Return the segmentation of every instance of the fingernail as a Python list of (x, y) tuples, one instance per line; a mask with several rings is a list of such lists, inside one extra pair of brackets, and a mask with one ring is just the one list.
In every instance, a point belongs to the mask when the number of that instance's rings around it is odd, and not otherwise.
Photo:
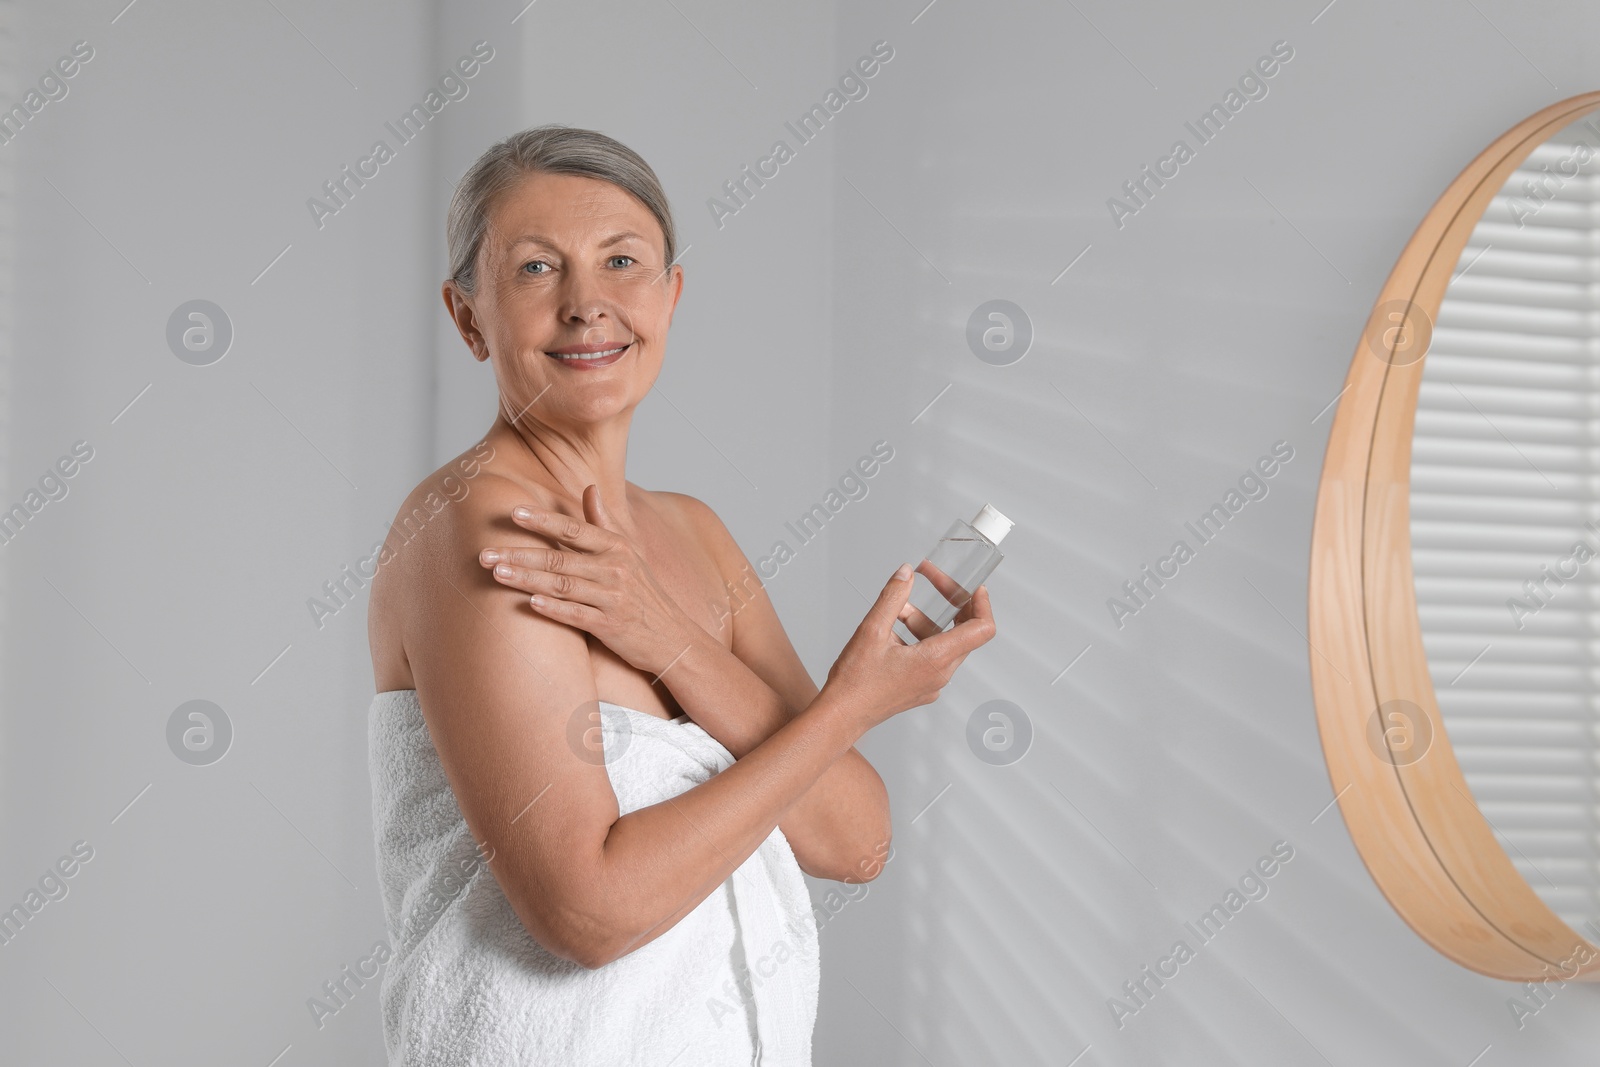
[(486, 549), (481, 554), (481, 560), (486, 564), (493, 564), (499, 561), (499, 554), (496, 550), (490, 549)]
[(532, 513), (530, 509), (524, 506), (517, 506), (513, 511), (513, 516), (518, 519), (526, 521), (532, 518)]
[(512, 576), (512, 570), (509, 565), (503, 564), (495, 565), (494, 571), (495, 575), (502, 578), (508, 578)]
[(896, 580), (904, 581), (909, 577), (912, 572), (912, 566), (908, 563), (902, 563), (893, 575)]

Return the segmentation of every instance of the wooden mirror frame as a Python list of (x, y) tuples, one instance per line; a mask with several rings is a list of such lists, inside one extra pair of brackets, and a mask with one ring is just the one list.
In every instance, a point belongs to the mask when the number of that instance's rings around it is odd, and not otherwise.
[[(1308, 582), (1308, 641), (1314, 702), (1331, 784), (1355, 847), (1380, 890), (1407, 924), (1438, 951), (1476, 972), (1511, 981), (1574, 979), (1600, 981), (1600, 949), (1570, 928), (1542, 901), (1510, 861), (1465, 783), (1437, 706), (1421, 635), (1413, 579), (1409, 512), (1411, 445), (1419, 387), (1431, 330), (1462, 251), (1492, 199), (1535, 148), (1564, 127), (1600, 106), (1600, 92), (1590, 92), (1553, 104), (1514, 126), (1473, 159), (1437, 200), (1408, 242), (1376, 300), (1352, 360), (1330, 432), (1316, 503)], [(1412, 721), (1391, 716), (1396, 708), (1412, 712)]]

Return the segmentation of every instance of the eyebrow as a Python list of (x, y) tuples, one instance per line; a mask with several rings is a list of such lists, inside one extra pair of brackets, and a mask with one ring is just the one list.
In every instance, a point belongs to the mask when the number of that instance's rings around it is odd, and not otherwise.
[[(599, 243), (599, 247), (605, 248), (629, 239), (633, 239), (648, 243), (648, 239), (633, 231), (622, 231), (613, 234)], [(514, 239), (509, 247), (513, 248), (519, 245), (527, 243), (538, 244), (552, 249), (557, 246), (549, 239), (539, 234), (525, 234)]]

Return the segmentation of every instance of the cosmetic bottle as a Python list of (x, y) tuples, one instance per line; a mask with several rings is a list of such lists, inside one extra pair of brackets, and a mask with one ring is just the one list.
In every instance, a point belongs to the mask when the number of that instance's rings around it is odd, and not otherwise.
[[(916, 628), (927, 631), (930, 626), (942, 632), (1003, 559), (999, 544), (1013, 526), (1012, 522), (987, 502), (971, 522), (956, 519), (915, 571), (908, 605), (914, 610), (910, 617)], [(905, 644), (915, 644), (919, 640), (903, 619), (896, 619), (892, 630)]]

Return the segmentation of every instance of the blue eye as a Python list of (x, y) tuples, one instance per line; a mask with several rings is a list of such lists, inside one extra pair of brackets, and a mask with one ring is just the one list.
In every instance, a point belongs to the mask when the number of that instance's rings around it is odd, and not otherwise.
[[(549, 265), (543, 261), (530, 261), (529, 263), (525, 264), (523, 268), (526, 272), (527, 268), (538, 265), (548, 267)], [(538, 272), (528, 271), (528, 273), (545, 273), (543, 272)]]
[(614, 261), (619, 259), (626, 260), (630, 262), (636, 262), (632, 257), (620, 254), (609, 258)]

